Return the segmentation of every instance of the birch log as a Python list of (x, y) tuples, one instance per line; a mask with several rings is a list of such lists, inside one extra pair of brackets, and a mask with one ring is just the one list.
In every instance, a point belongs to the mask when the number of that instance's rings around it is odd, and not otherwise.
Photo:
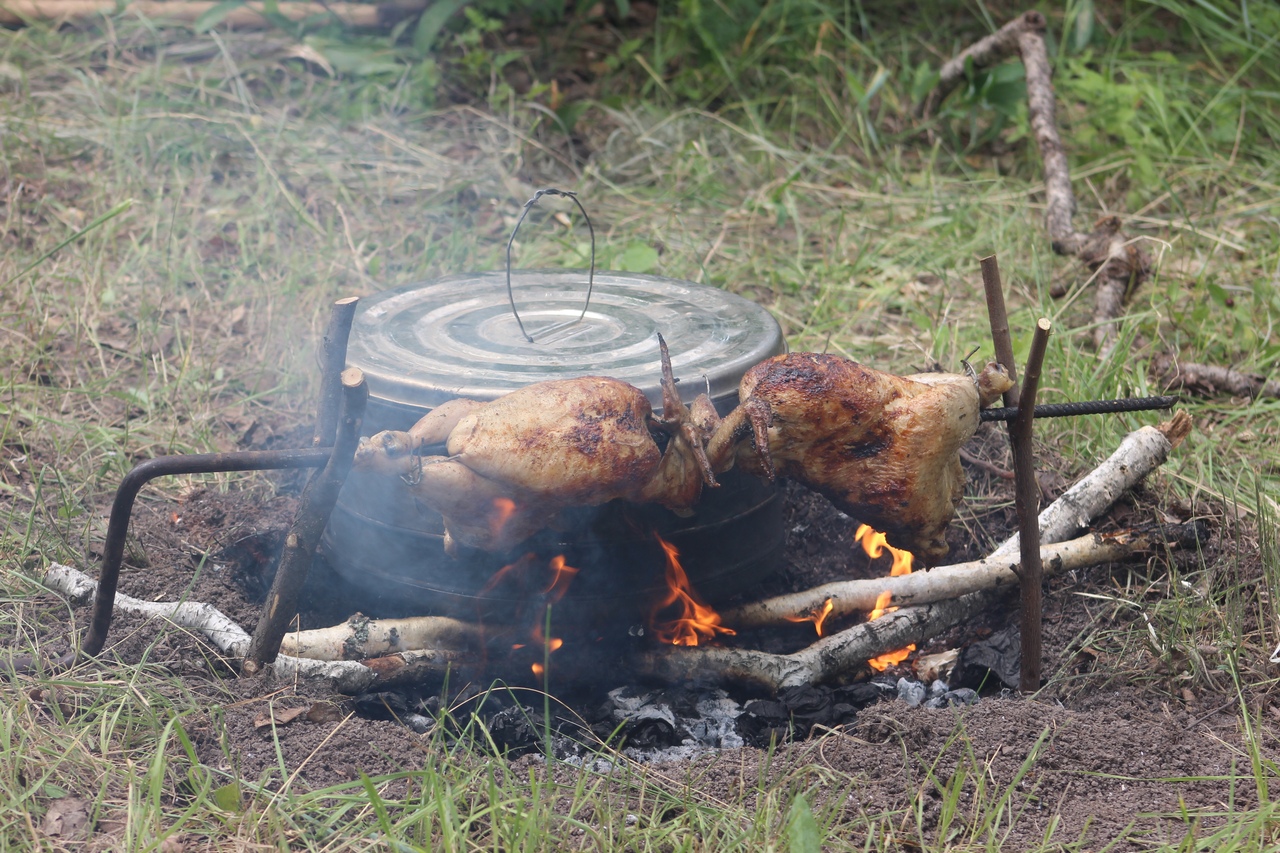
[[(833, 607), (827, 618), (832, 620), (870, 611), (881, 594), (889, 592), (894, 606), (918, 605), (952, 599), (971, 592), (1009, 587), (1019, 584), (1019, 562), (1015, 553), (1006, 559), (990, 557), (970, 562), (938, 567), (901, 576), (834, 582), (807, 590), (750, 603), (722, 612), (723, 622), (737, 631), (798, 622), (808, 613), (819, 611), (829, 599)], [(1126, 532), (1118, 534), (1091, 534), (1063, 543), (1045, 545), (1040, 549), (1046, 576), (1115, 561), (1148, 549), (1154, 540), (1146, 533)]]
[[(1084, 527), (1114, 503), (1119, 496), (1142, 480), (1168, 458), (1168, 454), (1188, 436), (1192, 426), (1190, 418), (1185, 411), (1179, 411), (1171, 420), (1156, 427), (1146, 426), (1129, 434), (1110, 457), (1056, 500), (1039, 515), (1039, 525), (1042, 544), (1062, 542)], [(1015, 535), (995, 549), (987, 560), (1005, 560), (1018, 553), (1020, 546), (1019, 536)]]
[[(323, 680), (333, 689), (344, 694), (358, 693), (376, 686), (388, 686), (433, 678), (440, 679), (473, 663), (468, 655), (452, 651), (425, 650), (405, 652), (359, 661), (321, 661), (282, 655), (264, 669), (283, 679), (299, 677)], [(244, 629), (211, 604), (195, 602), (149, 602), (118, 593), (115, 598), (116, 610), (167, 620), (176, 626), (201, 633), (223, 654), (232, 659), (242, 658), (249, 646), (250, 636)], [(86, 603), (94, 594), (98, 583), (77, 569), (52, 562), (43, 581), (46, 587), (65, 596), (74, 603)]]
[(377, 656), (423, 649), (461, 651), (475, 649), (483, 644), (482, 626), (447, 617), (429, 616), (394, 619), (373, 619), (357, 613), (344, 623), (331, 627), (286, 633), (281, 644), (281, 653), (297, 657), (328, 661), (361, 660)]
[[(991, 589), (1017, 584), (1016, 563), (983, 566), (981, 561), (899, 577), (860, 582), (857, 591), (842, 604), (850, 613), (858, 609), (847, 604), (855, 599), (866, 605), (875, 603), (874, 596), (858, 598), (871, 590), (890, 588), (903, 592), (903, 602), (915, 603), (828, 636), (799, 652), (783, 655), (744, 649), (666, 646), (637, 654), (634, 665), (645, 676), (673, 683), (692, 681), (721, 684), (749, 684), (775, 692), (786, 687), (829, 681), (858, 669), (869, 659), (914, 643), (920, 643), (970, 619), (989, 606)], [(1182, 542), (1198, 540), (1205, 533), (1199, 525), (1186, 524), (1150, 533), (1104, 536), (1096, 534), (1046, 549), (1055, 555), (1044, 557), (1045, 576), (1123, 558), (1171, 539)], [(786, 598), (794, 611), (832, 589), (823, 588), (767, 601), (726, 614), (726, 622), (737, 627), (753, 627), (790, 621), (779, 602)], [(930, 575), (946, 572), (950, 581), (924, 595), (955, 595), (937, 600), (919, 597), (913, 586)]]
[(774, 692), (788, 687), (825, 682), (865, 664), (871, 658), (891, 650), (915, 643), (973, 617), (988, 604), (983, 593), (971, 593), (959, 598), (899, 610), (832, 635), (796, 653), (781, 655), (746, 649), (668, 646), (645, 651), (635, 657), (633, 664), (642, 675), (672, 683), (693, 681), (711, 684), (751, 684)]

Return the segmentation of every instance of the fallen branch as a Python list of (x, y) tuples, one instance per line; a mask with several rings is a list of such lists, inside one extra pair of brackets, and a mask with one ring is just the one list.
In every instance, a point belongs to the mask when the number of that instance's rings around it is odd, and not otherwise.
[[(1006, 559), (987, 558), (894, 577), (841, 581), (736, 607), (721, 613), (724, 623), (740, 630), (793, 623), (810, 613), (823, 609), (826, 601), (831, 600), (832, 608), (828, 620), (870, 611), (881, 593), (890, 592), (893, 605), (905, 607), (953, 599), (972, 592), (1004, 588), (1018, 584), (1020, 564), (1015, 554)], [(1176, 527), (1154, 531), (1131, 530), (1107, 535), (1091, 534), (1066, 542), (1043, 545), (1040, 554), (1046, 576), (1116, 561), (1151, 549), (1153, 545), (1170, 541), (1171, 537), (1180, 541), (1188, 534)]]
[(1107, 354), (1117, 339), (1117, 320), (1122, 313), (1124, 302), (1150, 274), (1152, 264), (1144, 251), (1122, 232), (1119, 218), (1111, 215), (1098, 220), (1091, 233), (1077, 231), (1073, 224), (1076, 207), (1065, 150), (1057, 128), (1055, 97), (1044, 39), (1046, 20), (1038, 12), (1029, 12), (980, 41), (944, 65), (939, 83), (920, 108), (922, 114), (931, 113), (958, 84), (969, 62), (974, 68), (994, 65), (1013, 54), (1015, 44), (1025, 69), (1029, 120), (1043, 164), (1047, 205), (1046, 222), (1052, 247), (1059, 254), (1076, 256), (1089, 268), (1096, 281), (1093, 340), (1099, 353)]
[[(298, 677), (323, 680), (335, 691), (348, 694), (363, 692), (373, 687), (415, 682), (431, 678), (440, 679), (473, 663), (468, 655), (451, 651), (411, 651), (359, 661), (324, 661), (281, 655), (265, 670), (282, 679)], [(148, 602), (117, 592), (114, 601), (115, 610), (166, 620), (179, 627), (200, 633), (231, 661), (243, 657), (249, 648), (250, 636), (244, 629), (212, 605), (198, 602)], [(67, 597), (74, 603), (86, 603), (94, 594), (98, 584), (87, 575), (69, 566), (52, 562), (43, 581), (46, 587)]]
[(938, 83), (917, 109), (917, 115), (925, 119), (934, 114), (941, 102), (963, 82), (970, 71), (982, 70), (999, 64), (1017, 52), (1020, 36), (1026, 31), (1042, 31), (1046, 25), (1043, 15), (1036, 11), (1029, 11), (1007, 23), (998, 31), (979, 40), (945, 63), (940, 70)]
[(418, 649), (444, 649), (458, 651), (473, 649), (483, 645), (482, 626), (447, 617), (429, 616), (377, 620), (357, 613), (346, 622), (336, 626), (288, 633), (284, 636), (280, 650), (281, 654), (310, 659), (330, 661), (355, 660)]
[[(0, 25), (18, 26), (35, 21), (60, 21), (90, 18), (100, 14), (113, 14), (126, 8), (135, 14), (158, 23), (192, 24), (221, 4), (217, 2), (158, 2), (142, 0), (122, 4), (114, 0), (5, 0), (0, 7)], [(422, 12), (428, 6), (424, 0), (376, 4), (287, 2), (276, 3), (275, 12), (294, 22), (326, 15), (352, 27), (385, 29)], [(268, 29), (276, 26), (264, 15), (265, 3), (246, 3), (228, 12), (217, 26), (232, 29)]]
[(1280, 380), (1268, 379), (1260, 374), (1246, 373), (1227, 367), (1180, 361), (1170, 354), (1160, 354), (1152, 361), (1151, 372), (1164, 383), (1167, 389), (1180, 388), (1205, 396), (1211, 396), (1224, 391), (1236, 397), (1280, 397)]
[[(1039, 515), (1039, 526), (1042, 543), (1062, 542), (1084, 527), (1109, 507), (1119, 496), (1139, 482), (1168, 458), (1168, 454), (1183, 441), (1190, 432), (1192, 424), (1187, 412), (1179, 411), (1171, 420), (1157, 427), (1146, 426), (1129, 434), (1111, 456), (1062, 495)], [(987, 559), (1005, 559), (1019, 552), (1020, 539), (1016, 534), (995, 549)]]

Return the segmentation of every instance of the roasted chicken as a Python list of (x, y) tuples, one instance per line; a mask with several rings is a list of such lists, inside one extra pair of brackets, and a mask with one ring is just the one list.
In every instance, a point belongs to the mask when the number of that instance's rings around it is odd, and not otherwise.
[(787, 475), (830, 499), (839, 509), (885, 533), (891, 545), (909, 551), (929, 564), (947, 556), (945, 531), (962, 496), (964, 480), (958, 450), (978, 427), (980, 410), (1013, 385), (1002, 368), (991, 364), (979, 375), (928, 373), (904, 377), (883, 373), (834, 355), (794, 353), (775, 357), (751, 368), (740, 382), (740, 405), (717, 427), (706, 452), (718, 472), (736, 463), (761, 476)]
[[(556, 526), (559, 514), (568, 508), (598, 505), (615, 499), (660, 504), (680, 514), (690, 514), (705, 485), (718, 485), (704, 451), (711, 427), (719, 420), (710, 401), (704, 394), (686, 408), (676, 389), (665, 342), (659, 337), (663, 371), (663, 418), (655, 416), (643, 391), (619, 380), (595, 376), (535, 383), (486, 403), (459, 399), (436, 408), (406, 432), (385, 431), (363, 440), (356, 454), (355, 469), (398, 475), (409, 484), (415, 499), (444, 516), (446, 550), (453, 554), (458, 544), (498, 552), (505, 551), (544, 527)], [(445, 444), (446, 456), (420, 456), (426, 446)], [(654, 439), (666, 435), (665, 451)]]

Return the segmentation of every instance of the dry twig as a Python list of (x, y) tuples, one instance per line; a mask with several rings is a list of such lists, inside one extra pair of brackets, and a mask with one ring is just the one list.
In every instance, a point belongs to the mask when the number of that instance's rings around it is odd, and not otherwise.
[(1260, 374), (1246, 373), (1227, 367), (1180, 361), (1170, 354), (1161, 354), (1152, 361), (1151, 371), (1169, 389), (1180, 388), (1206, 396), (1211, 396), (1224, 391), (1236, 397), (1280, 397), (1280, 380), (1268, 379)]
[(1076, 230), (1073, 223), (1076, 207), (1065, 150), (1057, 128), (1055, 97), (1043, 34), (1046, 26), (1044, 16), (1030, 11), (944, 64), (939, 84), (922, 105), (921, 114), (931, 113), (962, 79), (969, 61), (975, 67), (993, 66), (1017, 51), (1025, 67), (1029, 121), (1042, 159), (1046, 184), (1047, 227), (1054, 252), (1079, 258), (1089, 268), (1096, 281), (1094, 321), (1094, 346), (1105, 355), (1114, 344), (1117, 336), (1116, 322), (1127, 299), (1150, 274), (1151, 262), (1145, 252), (1121, 231), (1120, 218), (1109, 215), (1098, 220), (1089, 234)]

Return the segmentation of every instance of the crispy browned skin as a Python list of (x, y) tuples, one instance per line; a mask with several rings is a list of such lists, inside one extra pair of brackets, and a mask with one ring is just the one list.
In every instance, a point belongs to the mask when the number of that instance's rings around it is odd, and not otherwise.
[(766, 476), (785, 475), (828, 497), (842, 511), (886, 534), (890, 543), (931, 563), (946, 556), (945, 530), (963, 493), (964, 477), (957, 450), (977, 429), (980, 404), (989, 403), (1010, 384), (1002, 372), (989, 367), (976, 382), (968, 376), (936, 373), (904, 377), (883, 373), (834, 355), (795, 353), (772, 358), (750, 369), (740, 383), (741, 408), (727, 418), (721, 429), (742, 436), (749, 422), (758, 444), (767, 443), (767, 452), (718, 432), (707, 452), (720, 468), (732, 463), (729, 453), (748, 470)]
[[(505, 551), (545, 526), (554, 526), (561, 511), (572, 507), (593, 506), (617, 499), (658, 503), (680, 514), (688, 513), (700, 497), (703, 486), (717, 484), (703, 450), (715, 414), (709, 400), (696, 400), (692, 412), (679, 400), (665, 347), (662, 343), (664, 418), (656, 418), (644, 393), (627, 383), (605, 377), (585, 377), (537, 383), (485, 403), (456, 399), (425, 416), (407, 432), (385, 431), (362, 441), (356, 455), (356, 469), (402, 477), (418, 501), (444, 516), (447, 549), (460, 544), (492, 551)], [(447, 457), (418, 457), (422, 447), (446, 438)], [(654, 440), (653, 431), (669, 435), (664, 452)]]

